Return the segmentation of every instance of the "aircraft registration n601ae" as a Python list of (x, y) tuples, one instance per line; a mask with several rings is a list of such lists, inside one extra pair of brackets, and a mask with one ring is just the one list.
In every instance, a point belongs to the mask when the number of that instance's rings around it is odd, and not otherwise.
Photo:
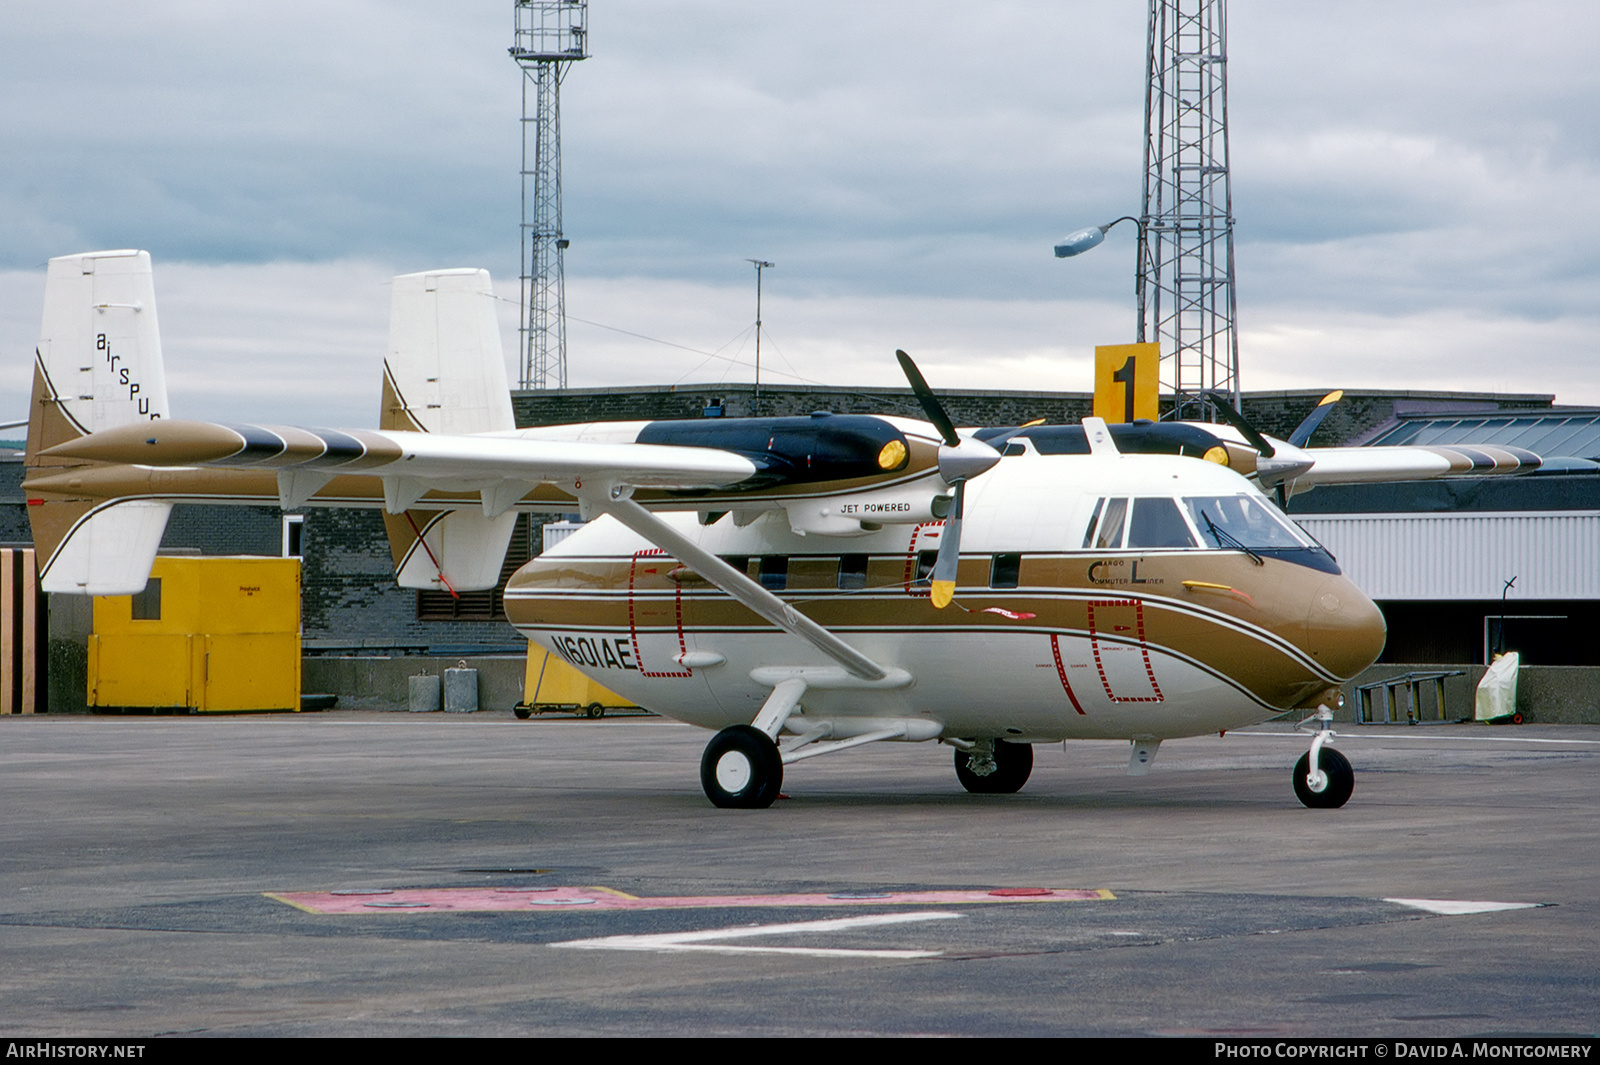
[(907, 355), (897, 353), (928, 420), (858, 415), (602, 423), (515, 429), (488, 276), (483, 270), (443, 270), (396, 277), (378, 429), (324, 429), (172, 420), (167, 402), (149, 256), (144, 252), (115, 250), (51, 260), (30, 417), (26, 490), (45, 591), (125, 595), (143, 589), (173, 502), (381, 508), (402, 587), (467, 591), (495, 586), (518, 511), (583, 514), (588, 525), (514, 574), (503, 595), (509, 620), (528, 638), (642, 707), (716, 731), (701, 760), (701, 785), (718, 807), (768, 807), (778, 795), (786, 765), (872, 742), (931, 742), (953, 747), (957, 778), (971, 793), (1015, 793), (1030, 776), (1033, 744), (1083, 738), (1129, 742), (1131, 773), (1143, 773), (1164, 739), (1218, 732), (1297, 712), (1315, 726), (1292, 783), (1306, 806), (1341, 807), (1353, 792), (1352, 767), (1329, 743), (1338, 687), (1376, 660), (1386, 638), (1382, 615), (1325, 550), (1284, 516), (1262, 489), (1287, 493), (1320, 483), (1512, 472), (1537, 467), (1537, 456), (1504, 448), (1307, 448), (1305, 426), (1287, 442), (1264, 439), (1248, 426), (1102, 422), (957, 430)]

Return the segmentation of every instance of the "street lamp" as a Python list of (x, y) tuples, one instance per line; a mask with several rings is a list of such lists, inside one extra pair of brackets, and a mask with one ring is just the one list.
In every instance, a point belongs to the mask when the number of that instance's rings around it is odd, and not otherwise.
[(1145, 276), (1144, 271), (1146, 232), (1143, 220), (1131, 216), (1124, 216), (1102, 225), (1087, 227), (1070, 234), (1054, 247), (1054, 253), (1057, 258), (1069, 258), (1090, 250), (1102, 243), (1109, 229), (1124, 221), (1134, 222), (1138, 229), (1135, 282), (1137, 311), (1137, 342), (1145, 343)]
[(761, 310), (761, 291), (762, 271), (767, 268), (774, 268), (776, 263), (753, 258), (745, 259), (755, 267), (757, 280), (756, 318), (755, 329), (755, 390), (752, 414), (758, 414), (760, 405), (760, 345), (762, 325)]

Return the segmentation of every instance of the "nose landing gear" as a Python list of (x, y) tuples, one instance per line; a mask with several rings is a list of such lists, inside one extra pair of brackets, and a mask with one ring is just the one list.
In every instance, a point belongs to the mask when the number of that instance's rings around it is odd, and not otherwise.
[(1353, 770), (1348, 760), (1340, 753), (1327, 745), (1336, 734), (1331, 727), (1332, 712), (1322, 705), (1313, 717), (1301, 722), (1297, 729), (1314, 720), (1317, 727), (1308, 752), (1297, 761), (1292, 778), (1295, 794), (1306, 807), (1317, 809), (1341, 808), (1353, 794)]

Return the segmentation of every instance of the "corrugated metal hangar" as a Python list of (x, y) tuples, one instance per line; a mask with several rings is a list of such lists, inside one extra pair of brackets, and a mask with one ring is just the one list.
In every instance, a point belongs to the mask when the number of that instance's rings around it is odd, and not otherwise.
[(1381, 662), (1484, 664), (1502, 639), (1529, 665), (1600, 665), (1600, 647), (1588, 636), (1600, 614), (1600, 410), (1556, 409), (1540, 412), (1465, 416), (1428, 412), (1404, 413), (1365, 435), (1365, 444), (1500, 444), (1532, 449), (1546, 460), (1540, 472), (1524, 477), (1325, 487), (1291, 500), (1290, 513), (1337, 557), (1348, 574), (1379, 604), (1389, 622), (1389, 641)]

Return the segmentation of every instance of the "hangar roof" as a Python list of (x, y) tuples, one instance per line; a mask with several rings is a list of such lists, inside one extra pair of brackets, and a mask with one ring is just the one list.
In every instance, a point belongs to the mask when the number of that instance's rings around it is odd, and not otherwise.
[[(1581, 459), (1600, 464), (1600, 410), (1574, 408), (1537, 412), (1455, 415), (1400, 415), (1397, 424), (1368, 441), (1368, 445), (1494, 444), (1526, 448), (1548, 460)], [(1575, 463), (1554, 463), (1565, 470), (1572, 470)]]

